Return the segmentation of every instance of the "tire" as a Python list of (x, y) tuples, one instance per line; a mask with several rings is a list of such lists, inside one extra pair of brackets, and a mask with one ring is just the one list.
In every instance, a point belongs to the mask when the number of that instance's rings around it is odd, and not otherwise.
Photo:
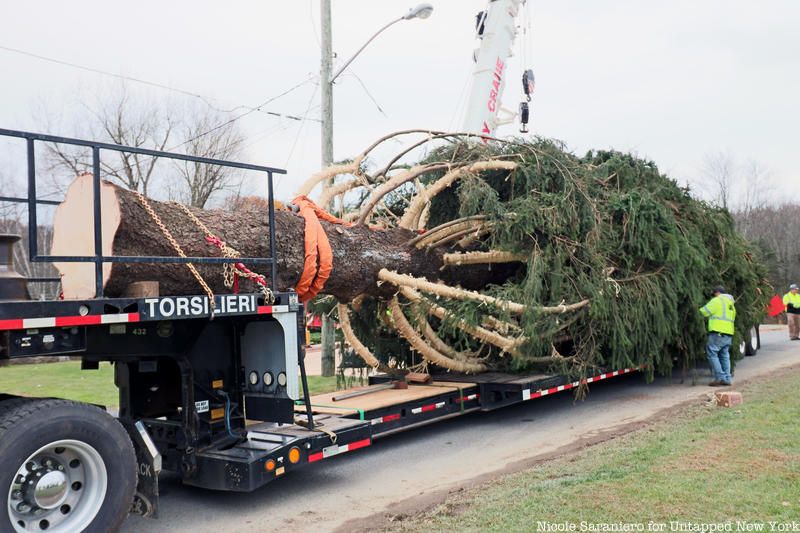
[(760, 337), (758, 327), (754, 326), (744, 337), (744, 355), (749, 356), (755, 356), (760, 348)]
[(136, 461), (133, 445), (125, 430), (114, 418), (95, 406), (65, 400), (47, 399), (13, 399), (0, 402), (0, 495), (5, 501), (0, 507), (0, 531), (20, 532), (46, 530), (51, 533), (104, 532), (117, 530), (128, 514), (137, 484)]

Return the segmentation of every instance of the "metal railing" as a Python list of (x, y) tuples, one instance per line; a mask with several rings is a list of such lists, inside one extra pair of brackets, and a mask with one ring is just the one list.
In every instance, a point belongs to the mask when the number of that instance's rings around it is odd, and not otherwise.
[[(103, 298), (103, 264), (108, 263), (185, 263), (208, 264), (239, 263), (266, 264), (270, 265), (270, 285), (274, 293), (277, 274), (277, 259), (275, 241), (275, 219), (273, 189), (273, 174), (286, 174), (283, 169), (140, 148), (0, 128), (0, 136), (20, 138), (25, 139), (27, 151), (27, 198), (0, 196), (0, 202), (27, 203), (28, 216), (29, 258), (30, 262), (90, 262), (95, 264), (95, 272), (96, 298)], [(191, 257), (151, 256), (103, 256), (102, 251), (102, 221), (100, 154), (101, 150), (130, 153), (163, 158), (263, 172), (267, 174), (268, 214), (270, 253), (270, 258), (252, 257)], [(36, 187), (35, 141), (89, 147), (92, 151), (93, 198), (93, 218), (94, 256), (66, 256), (38, 255), (37, 221), (37, 204), (58, 205), (60, 201), (36, 199)]]

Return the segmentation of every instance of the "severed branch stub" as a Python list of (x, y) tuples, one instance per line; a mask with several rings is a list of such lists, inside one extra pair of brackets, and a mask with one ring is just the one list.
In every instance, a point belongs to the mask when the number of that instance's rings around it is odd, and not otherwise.
[(459, 167), (449, 171), (442, 177), (430, 185), (426, 187), (416, 195), (404, 214), (398, 226), (410, 229), (420, 229), (419, 224), (420, 218), (426, 205), (429, 205), (433, 198), (460, 178), (465, 175), (470, 175), (479, 172), (489, 170), (503, 169), (511, 171), (517, 168), (517, 163), (509, 161), (504, 161), (497, 160), (493, 161), (481, 161), (473, 163), (469, 165)]
[[(472, 336), (482, 341), (493, 345), (513, 355), (518, 355), (517, 348), (527, 340), (523, 336), (516, 339), (510, 339), (490, 330), (477, 326), (470, 325), (464, 319), (456, 319), (454, 323), (460, 329)], [(420, 302), (424, 302), (428, 305), (429, 313), (441, 320), (453, 319), (451, 313), (445, 309), (428, 301), (417, 291), (409, 287), (400, 287), (400, 293), (411, 301)]]
[(506, 309), (510, 312), (516, 314), (521, 314), (525, 311), (526, 307), (518, 303), (501, 300), (493, 297), (476, 292), (449, 286), (441, 283), (433, 283), (423, 279), (390, 271), (386, 269), (382, 269), (378, 274), (379, 279), (390, 282), (398, 286), (405, 286), (444, 297), (461, 300), (470, 300), (482, 302), (502, 309)]
[(430, 362), (447, 369), (467, 373), (478, 373), (483, 372), (488, 368), (482, 363), (473, 363), (454, 360), (442, 354), (424, 341), (408, 321), (396, 297), (393, 297), (389, 304), (389, 308), (391, 311), (391, 319), (400, 335), (408, 341), (414, 349)]
[(523, 254), (493, 250), (486, 252), (477, 251), (458, 253), (444, 253), (443, 258), (444, 266), (456, 266), (474, 264), (503, 263), (508, 262), (524, 262), (531, 256), (528, 254)]

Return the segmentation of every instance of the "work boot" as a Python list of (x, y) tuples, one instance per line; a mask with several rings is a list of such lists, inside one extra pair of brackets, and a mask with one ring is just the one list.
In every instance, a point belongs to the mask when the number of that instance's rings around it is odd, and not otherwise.
[(709, 383), (708, 382), (708, 386), (716, 387), (717, 386), (721, 386), (722, 384), (722, 382), (718, 380), (714, 380)]

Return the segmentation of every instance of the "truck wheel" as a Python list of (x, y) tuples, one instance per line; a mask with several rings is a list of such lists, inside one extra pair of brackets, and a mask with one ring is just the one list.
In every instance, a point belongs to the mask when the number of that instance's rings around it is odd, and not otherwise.
[(128, 514), (137, 483), (135, 452), (131, 441), (123, 427), (112, 417), (97, 407), (70, 401), (53, 399), (14, 399), (0, 402), (0, 494), (8, 500), (0, 509), (0, 531), (14, 530), (18, 533), (45, 530), (52, 533), (103, 532), (116, 530)]
[(760, 348), (760, 338), (758, 328), (757, 326), (754, 326), (745, 337), (744, 355), (749, 356), (755, 356)]

